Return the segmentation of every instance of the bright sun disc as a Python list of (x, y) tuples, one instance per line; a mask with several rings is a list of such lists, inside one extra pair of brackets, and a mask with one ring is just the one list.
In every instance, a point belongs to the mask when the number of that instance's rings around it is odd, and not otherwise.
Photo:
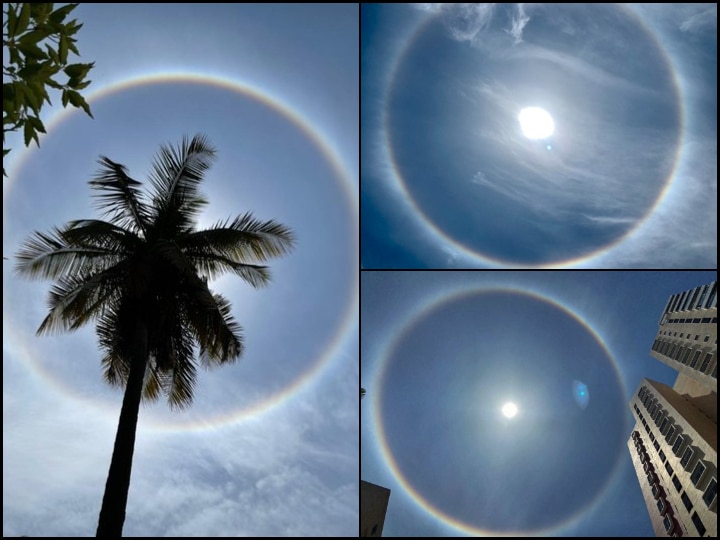
[(502, 409), (502, 414), (507, 418), (511, 418), (513, 417), (517, 414), (518, 410), (517, 406), (513, 403), (512, 402), (508, 402), (503, 405), (501, 411)]
[(530, 139), (543, 139), (552, 135), (554, 131), (554, 121), (548, 112), (541, 108), (537, 107), (529, 107), (521, 110), (518, 117), (523, 134)]

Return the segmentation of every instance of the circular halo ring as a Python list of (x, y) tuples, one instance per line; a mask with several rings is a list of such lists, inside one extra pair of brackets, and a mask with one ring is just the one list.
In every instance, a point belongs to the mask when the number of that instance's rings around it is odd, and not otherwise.
[(636, 21), (650, 41), (654, 43), (670, 73), (678, 107), (679, 131), (675, 153), (672, 160), (672, 166), (657, 196), (644, 215), (640, 217), (632, 227), (614, 241), (587, 254), (559, 261), (534, 265), (519, 265), (513, 261), (488, 256), (472, 249), (451, 237), (436, 225), (420, 207), (408, 188), (397, 163), (389, 133), (389, 123), (388, 98), (394, 86), (398, 69), (415, 40), (421, 35), (430, 23), (443, 13), (445, 5), (429, 15), (411, 32), (404, 46), (399, 48), (399, 52), (391, 66), (385, 90), (381, 123), (383, 149), (386, 153), (385, 158), (392, 172), (392, 182), (405, 198), (413, 210), (411, 214), (419, 226), (424, 228), (428, 234), (441, 244), (448, 244), (467, 257), (483, 265), (504, 268), (529, 269), (548, 269), (571, 268), (606, 254), (637, 232), (661, 204), (670, 190), (681, 158), (685, 128), (685, 115), (678, 76), (670, 57), (650, 27), (641, 19), (640, 15), (627, 6), (616, 4), (617, 9), (624, 12)]
[(504, 286), (462, 288), (458, 290), (441, 292), (433, 298), (423, 303), (401, 326), (380, 349), (379, 358), (373, 378), (373, 385), (377, 390), (373, 393), (371, 406), (375, 439), (378, 443), (376, 448), (388, 470), (416, 505), (440, 522), (464, 533), (475, 536), (516, 537), (530, 534), (549, 535), (575, 523), (606, 493), (620, 467), (625, 442), (618, 447), (619, 452), (613, 470), (608, 476), (604, 484), (592, 500), (565, 520), (551, 527), (533, 531), (495, 531), (474, 526), (451, 516), (440, 510), (418, 492), (403, 474), (389, 447), (382, 418), (382, 407), (381, 398), (387, 366), (392, 352), (416, 323), (438, 308), (453, 301), (474, 295), (493, 293), (520, 294), (545, 303), (558, 309), (581, 325), (594, 339), (603, 350), (612, 367), (623, 395), (628, 395), (623, 380), (614, 358), (607, 345), (594, 328), (577, 313), (556, 300), (534, 291)]
[[(302, 115), (279, 98), (246, 82), (221, 76), (194, 72), (168, 72), (134, 75), (107, 84), (89, 93), (85, 97), (89, 104), (124, 91), (148, 85), (179, 83), (205, 85), (237, 93), (258, 103), (287, 120), (316, 146), (340, 183), (350, 215), (355, 241), (359, 238), (358, 194), (353, 176), (340, 157), (339, 153), (323, 134)], [(356, 287), (351, 289), (346, 302), (346, 307), (337, 327), (324, 349), (308, 370), (282, 389), (269, 396), (261, 402), (224, 414), (201, 420), (176, 423), (148, 419), (147, 424), (160, 431), (195, 431), (229, 425), (255, 417), (277, 407), (296, 394), (319, 376), (339, 354), (357, 327), (359, 300), (359, 291)], [(77, 394), (57, 379), (34, 360), (31, 347), (26, 341), (21, 331), (13, 325), (11, 315), (4, 311), (3, 320), (3, 330), (15, 350), (20, 352), (20, 360), (31, 372), (56, 389), (59, 393), (104, 409), (115, 417), (118, 411), (108, 405)], [(28, 147), (19, 151), (8, 168), (9, 176), (16, 177), (36, 148)], [(62, 109), (46, 123), (46, 138), (59, 125), (73, 114), (80, 114), (77, 109)], [(9, 179), (4, 183), (3, 198), (5, 204), (12, 183)], [(358, 283), (359, 261), (352, 265), (356, 269), (351, 279), (351, 283)]]

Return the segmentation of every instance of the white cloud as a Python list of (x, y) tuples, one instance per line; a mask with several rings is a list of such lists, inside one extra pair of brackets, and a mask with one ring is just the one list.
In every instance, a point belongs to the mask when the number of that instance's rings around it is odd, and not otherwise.
[(717, 29), (717, 4), (691, 4), (688, 9), (695, 8), (697, 11), (683, 20), (679, 27), (684, 32), (698, 32), (710, 29)]
[(530, 16), (526, 15), (523, 3), (517, 3), (517, 12), (513, 14), (511, 25), (509, 32), (514, 38), (516, 43), (522, 42), (522, 33), (524, 28), (530, 20)]

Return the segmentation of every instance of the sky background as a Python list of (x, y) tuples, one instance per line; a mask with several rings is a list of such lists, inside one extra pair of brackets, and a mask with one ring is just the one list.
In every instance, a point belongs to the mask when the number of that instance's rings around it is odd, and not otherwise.
[[(365, 4), (361, 6), (362, 207), (362, 268), (466, 268), (564, 265), (591, 268), (715, 268), (717, 247), (717, 7), (713, 4)], [(544, 107), (554, 119), (555, 133), (548, 139), (534, 141), (523, 137), (517, 118), (520, 109), (530, 106)]]
[[(394, 472), (381, 443), (384, 439), (398, 469), (415, 491), (436, 509), (477, 529), (558, 536), (654, 536), (626, 445), (633, 421), (628, 402), (644, 376), (672, 386), (677, 373), (649, 356), (659, 318), (670, 295), (716, 280), (715, 272), (530, 271), (422, 272), (363, 272), (361, 278), (361, 382), (368, 394), (361, 404), (361, 479), (392, 489), (382, 536), (456, 536), (464, 533), (422, 508)], [(510, 421), (499, 413), (505, 401), (514, 401), (521, 411)], [(597, 340), (567, 310), (588, 323), (615, 360), (610, 360)], [(576, 381), (587, 386), (587, 404), (574, 390)], [(545, 297), (564, 309), (521, 292)]]
[[(203, 190), (211, 203), (199, 221), (201, 227), (250, 210), (260, 219), (275, 219), (291, 227), (298, 238), (295, 251), (271, 264), (273, 280), (269, 287), (257, 291), (230, 275), (219, 279), (213, 285), (231, 301), (236, 319), (244, 328), (246, 351), (235, 366), (200, 374), (194, 407), (183, 413), (171, 412), (163, 401), (141, 409), (124, 534), (128, 536), (356, 536), (358, 528), (358, 274), (359, 38), (357, 5), (173, 5), (85, 4), (72, 13), (85, 25), (77, 37), (82, 62), (94, 61), (93, 83), (86, 91), (95, 119), (77, 110), (59, 115), (60, 108), (46, 110), (43, 119), (49, 134), (40, 137), (41, 148), (24, 149), (17, 137), (8, 141), (14, 149), (6, 166), (10, 179), (4, 180), (3, 255), (11, 257), (34, 230), (46, 231), (71, 219), (97, 217), (87, 182), (97, 170), (101, 153), (127, 166), (132, 176), (144, 181), (160, 144), (179, 142), (183, 136), (205, 133), (217, 149), (217, 161), (207, 174)], [(35, 337), (35, 331), (44, 317), (50, 282), (29, 282), (14, 276), (12, 259), (3, 264), (3, 536), (94, 536), (123, 394), (103, 384), (94, 332), (90, 327), (70, 335)], [(192, 75), (205, 80), (138, 85), (114, 92), (101, 92), (115, 83), (170, 72)], [(258, 97), (209, 82), (208, 75), (244, 85)]]

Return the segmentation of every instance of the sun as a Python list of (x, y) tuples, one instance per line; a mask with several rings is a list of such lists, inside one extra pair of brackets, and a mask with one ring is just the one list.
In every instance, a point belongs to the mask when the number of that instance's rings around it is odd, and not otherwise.
[(548, 112), (541, 108), (537, 107), (528, 107), (521, 110), (518, 117), (523, 134), (530, 139), (544, 139), (550, 137), (554, 131), (554, 121)]
[(512, 418), (518, 414), (518, 408), (516, 404), (512, 402), (507, 402), (502, 406), (501, 410), (503, 415), (507, 418)]

